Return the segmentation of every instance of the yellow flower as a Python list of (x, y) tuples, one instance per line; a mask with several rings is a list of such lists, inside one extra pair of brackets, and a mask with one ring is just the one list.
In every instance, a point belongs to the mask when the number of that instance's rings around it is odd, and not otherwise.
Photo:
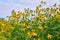
[(22, 28), (21, 31), (25, 31), (26, 29), (27, 28)]
[(12, 29), (14, 29), (14, 27), (9, 27)]
[(3, 28), (4, 27), (7, 25), (3, 23), (1, 24)]
[(56, 15), (55, 17), (56, 19), (60, 19), (60, 15)]
[(56, 19), (60, 19), (60, 12), (57, 12), (55, 17)]
[(22, 26), (26, 26), (26, 23), (21, 23)]
[(60, 15), (60, 12), (57, 12), (57, 15)]
[(33, 36), (37, 36), (37, 33), (33, 31), (31, 32), (29, 32), (27, 33), (30, 38)]
[(20, 17), (23, 16), (25, 15), (21, 12), (20, 12), (16, 15)]
[(15, 28), (11, 25), (7, 25), (6, 29), (10, 29), (8, 28), (13, 29)]
[(36, 13), (38, 13), (39, 15), (40, 11), (39, 7), (38, 6), (36, 9)]
[(34, 40), (37, 40), (35, 37)]
[(52, 38), (52, 35), (50, 34), (48, 34), (47, 38), (50, 39)]
[(4, 36), (0, 36), (0, 40), (7, 40)]
[(2, 29), (1, 33), (2, 31), (2, 33), (7, 31), (3, 29)]
[(51, 9), (51, 13), (56, 14), (56, 10), (55, 9)]
[(11, 33), (12, 32), (7, 32), (7, 33), (10, 38)]
[(34, 22), (36, 22), (36, 19), (33, 19)]
[(33, 31), (31, 32), (32, 36), (37, 36), (37, 33)]
[(32, 35), (31, 32), (28, 32), (27, 35), (31, 38)]
[(40, 15), (39, 14), (38, 18), (44, 19), (45, 17), (46, 16)]
[(41, 40), (39, 37), (38, 40)]
[(42, 31), (43, 29), (44, 28), (40, 25), (38, 28)]
[(6, 32), (10, 35), (12, 33), (10, 32)]

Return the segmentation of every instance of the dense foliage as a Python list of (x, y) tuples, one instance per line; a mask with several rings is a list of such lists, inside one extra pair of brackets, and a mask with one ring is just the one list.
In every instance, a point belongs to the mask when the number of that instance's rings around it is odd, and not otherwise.
[[(2, 18), (0, 18), (0, 40), (60, 40), (60, 6), (56, 6), (56, 4), (54, 5), (53, 6), (49, 8), (50, 7), (46, 8), (42, 8), (42, 6), (41, 5), (37, 6), (35, 10), (30, 10), (29, 8), (25, 9), (25, 12), (19, 12), (21, 11), (15, 12), (13, 9), (11, 16), (7, 16), (7, 18), (6, 19)], [(45, 5), (47, 3), (44, 2), (40, 2)]]

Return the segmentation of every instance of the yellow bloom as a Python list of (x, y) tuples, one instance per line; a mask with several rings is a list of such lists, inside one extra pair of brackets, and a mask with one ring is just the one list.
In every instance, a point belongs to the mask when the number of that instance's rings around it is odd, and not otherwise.
[(0, 40), (7, 40), (4, 36), (0, 36)]
[(3, 29), (2, 29), (1, 33), (2, 31), (2, 33), (7, 31)]
[(44, 19), (45, 17), (46, 16), (40, 15), (39, 14), (38, 18)]
[(51, 13), (56, 14), (56, 10), (55, 9), (51, 9)]
[(38, 28), (42, 31), (43, 29), (44, 28), (40, 25)]
[(14, 27), (9, 27), (12, 29), (14, 29)]
[(31, 38), (32, 35), (31, 32), (28, 32), (27, 35)]
[(57, 15), (60, 15), (60, 12), (57, 12)]
[(41, 40), (39, 37), (38, 40)]
[(3, 28), (4, 27), (7, 25), (3, 23), (1, 24)]
[(56, 15), (55, 17), (56, 19), (60, 19), (60, 15)]
[(37, 36), (37, 33), (33, 31), (31, 32), (29, 32), (27, 33), (30, 38), (33, 36)]
[(32, 36), (37, 36), (37, 33), (33, 31), (31, 32)]
[(52, 38), (52, 35), (50, 34), (48, 34), (47, 38), (50, 39)]
[(34, 40), (37, 40), (35, 37)]
[(6, 32), (10, 35), (12, 33), (10, 32)]
[(10, 38), (11, 33), (12, 32), (7, 32), (7, 33)]
[(10, 29), (8, 28), (13, 29), (15, 28), (11, 25), (7, 25), (6, 29)]
[(36, 13), (38, 13), (39, 15), (40, 11), (39, 7), (38, 6), (36, 9)]
[(26, 29), (27, 28), (22, 28), (21, 31), (25, 31)]
[(21, 12), (20, 12), (16, 15), (20, 17), (23, 16), (25, 15)]
[(36, 22), (36, 19), (33, 19), (34, 22)]
[(26, 26), (26, 23), (21, 23), (22, 26)]
[(55, 17), (56, 19), (60, 19), (60, 12), (57, 12)]

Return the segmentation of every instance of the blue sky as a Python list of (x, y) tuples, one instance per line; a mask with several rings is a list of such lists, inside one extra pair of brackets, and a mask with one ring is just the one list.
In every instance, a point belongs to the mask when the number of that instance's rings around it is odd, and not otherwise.
[[(34, 10), (36, 6), (38, 6), (39, 5), (41, 0), (0, 0), (0, 17), (4, 18), (5, 17), (8, 15), (11, 15), (11, 11), (13, 10), (18, 11), (24, 11), (24, 8), (29, 8)], [(47, 2), (47, 5), (44, 7), (47, 7), (54, 4), (55, 3), (57, 3), (59, 5), (60, 4), (60, 0), (43, 0)]]

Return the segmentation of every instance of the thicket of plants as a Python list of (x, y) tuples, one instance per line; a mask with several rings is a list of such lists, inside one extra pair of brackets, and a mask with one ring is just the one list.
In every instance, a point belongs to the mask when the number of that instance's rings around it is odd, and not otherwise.
[[(5, 18), (0, 18), (0, 40), (60, 40), (60, 6), (56, 6), (56, 4), (51, 7), (43, 8), (42, 9), (42, 5), (37, 6), (35, 10), (30, 10), (29, 8), (25, 9), (25, 12), (19, 12), (21, 11), (15, 12), (14, 10), (12, 11), (10, 16), (7, 16), (6, 20)], [(46, 5), (46, 3), (42, 1), (41, 3), (45, 5)]]

